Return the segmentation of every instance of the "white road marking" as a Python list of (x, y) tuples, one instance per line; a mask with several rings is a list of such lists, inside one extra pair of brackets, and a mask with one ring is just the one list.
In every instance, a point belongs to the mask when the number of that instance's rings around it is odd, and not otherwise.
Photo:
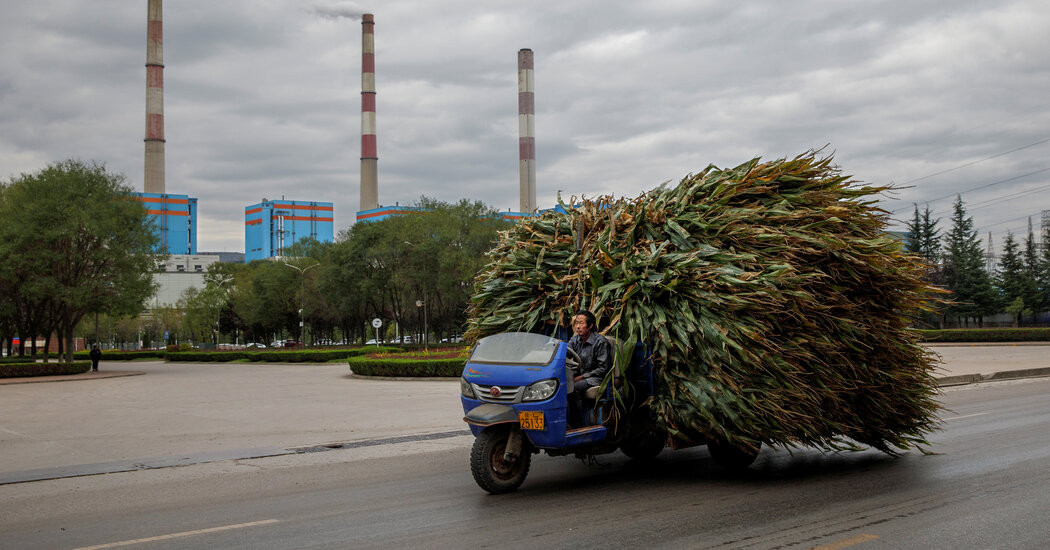
[(260, 521), (230, 525), (163, 535), (132, 540), (122, 541), (93, 546), (78, 548), (74, 550), (98, 550), (139, 544), (196, 535), (223, 531), (278, 523), (280, 520), (272, 519)]
[(981, 412), (983, 413), (977, 413), (966, 415), (942, 419), (946, 422), (948, 421), (961, 419), (979, 416), (987, 414), (989, 414), (985, 412)]

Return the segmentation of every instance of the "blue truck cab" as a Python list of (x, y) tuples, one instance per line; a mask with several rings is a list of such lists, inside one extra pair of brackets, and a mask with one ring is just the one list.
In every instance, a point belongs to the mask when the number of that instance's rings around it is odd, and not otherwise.
[[(666, 435), (656, 427), (647, 403), (653, 392), (652, 364), (645, 348), (640, 344), (630, 349), (612, 338), (614, 377), (603, 387), (590, 389), (583, 401), (587, 418), (586, 426), (568, 426), (568, 394), (572, 391), (574, 374), (579, 359), (563, 340), (538, 334), (514, 332), (494, 335), (479, 340), (466, 363), (461, 380), (461, 398), (466, 422), (476, 438), (471, 453), (471, 469), (476, 482), (491, 494), (517, 490), (527, 475), (533, 454), (544, 452), (551, 455), (573, 454), (583, 456), (607, 453), (620, 449), (629, 456), (638, 458), (655, 456), (663, 449)], [(614, 415), (621, 421), (609, 422)]]

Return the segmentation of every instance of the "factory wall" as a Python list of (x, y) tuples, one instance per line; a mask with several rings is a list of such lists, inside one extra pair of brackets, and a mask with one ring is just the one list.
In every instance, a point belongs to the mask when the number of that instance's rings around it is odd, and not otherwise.
[(171, 254), (197, 254), (197, 199), (184, 195), (157, 193), (131, 193), (135, 198), (144, 204), (155, 234), (160, 238), (156, 252)]
[(264, 198), (263, 202), (245, 207), (245, 262), (281, 256), (285, 255), (283, 250), (305, 238), (311, 238), (321, 242), (334, 242), (334, 213), (333, 203), (327, 202), (284, 200), (269, 201)]

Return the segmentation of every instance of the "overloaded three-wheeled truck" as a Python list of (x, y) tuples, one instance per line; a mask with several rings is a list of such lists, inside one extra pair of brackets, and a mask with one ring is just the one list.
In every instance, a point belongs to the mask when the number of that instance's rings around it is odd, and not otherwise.
[[(476, 438), (470, 456), (471, 471), (478, 485), (490, 493), (504, 493), (516, 490), (528, 475), (532, 455), (542, 451), (553, 456), (574, 455), (582, 458), (621, 450), (627, 456), (638, 459), (653, 458), (663, 450), (668, 435), (656, 425), (649, 403), (655, 389), (652, 361), (646, 347), (641, 343), (632, 348), (610, 337), (614, 354), (612, 387), (591, 388), (584, 400), (588, 426), (567, 426), (568, 396), (580, 359), (562, 340), (539, 334), (513, 332), (494, 335), (479, 340), (466, 363), (461, 380), (461, 397), (466, 421)], [(712, 458), (723, 466), (736, 469), (749, 467), (758, 453), (711, 441), (707, 443)]]

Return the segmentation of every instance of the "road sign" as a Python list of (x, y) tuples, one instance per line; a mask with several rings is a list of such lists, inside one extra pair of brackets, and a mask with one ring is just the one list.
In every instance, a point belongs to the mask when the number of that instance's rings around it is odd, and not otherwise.
[(381, 327), (382, 325), (382, 320), (379, 318), (374, 318), (371, 323), (373, 327), (377, 329)]

